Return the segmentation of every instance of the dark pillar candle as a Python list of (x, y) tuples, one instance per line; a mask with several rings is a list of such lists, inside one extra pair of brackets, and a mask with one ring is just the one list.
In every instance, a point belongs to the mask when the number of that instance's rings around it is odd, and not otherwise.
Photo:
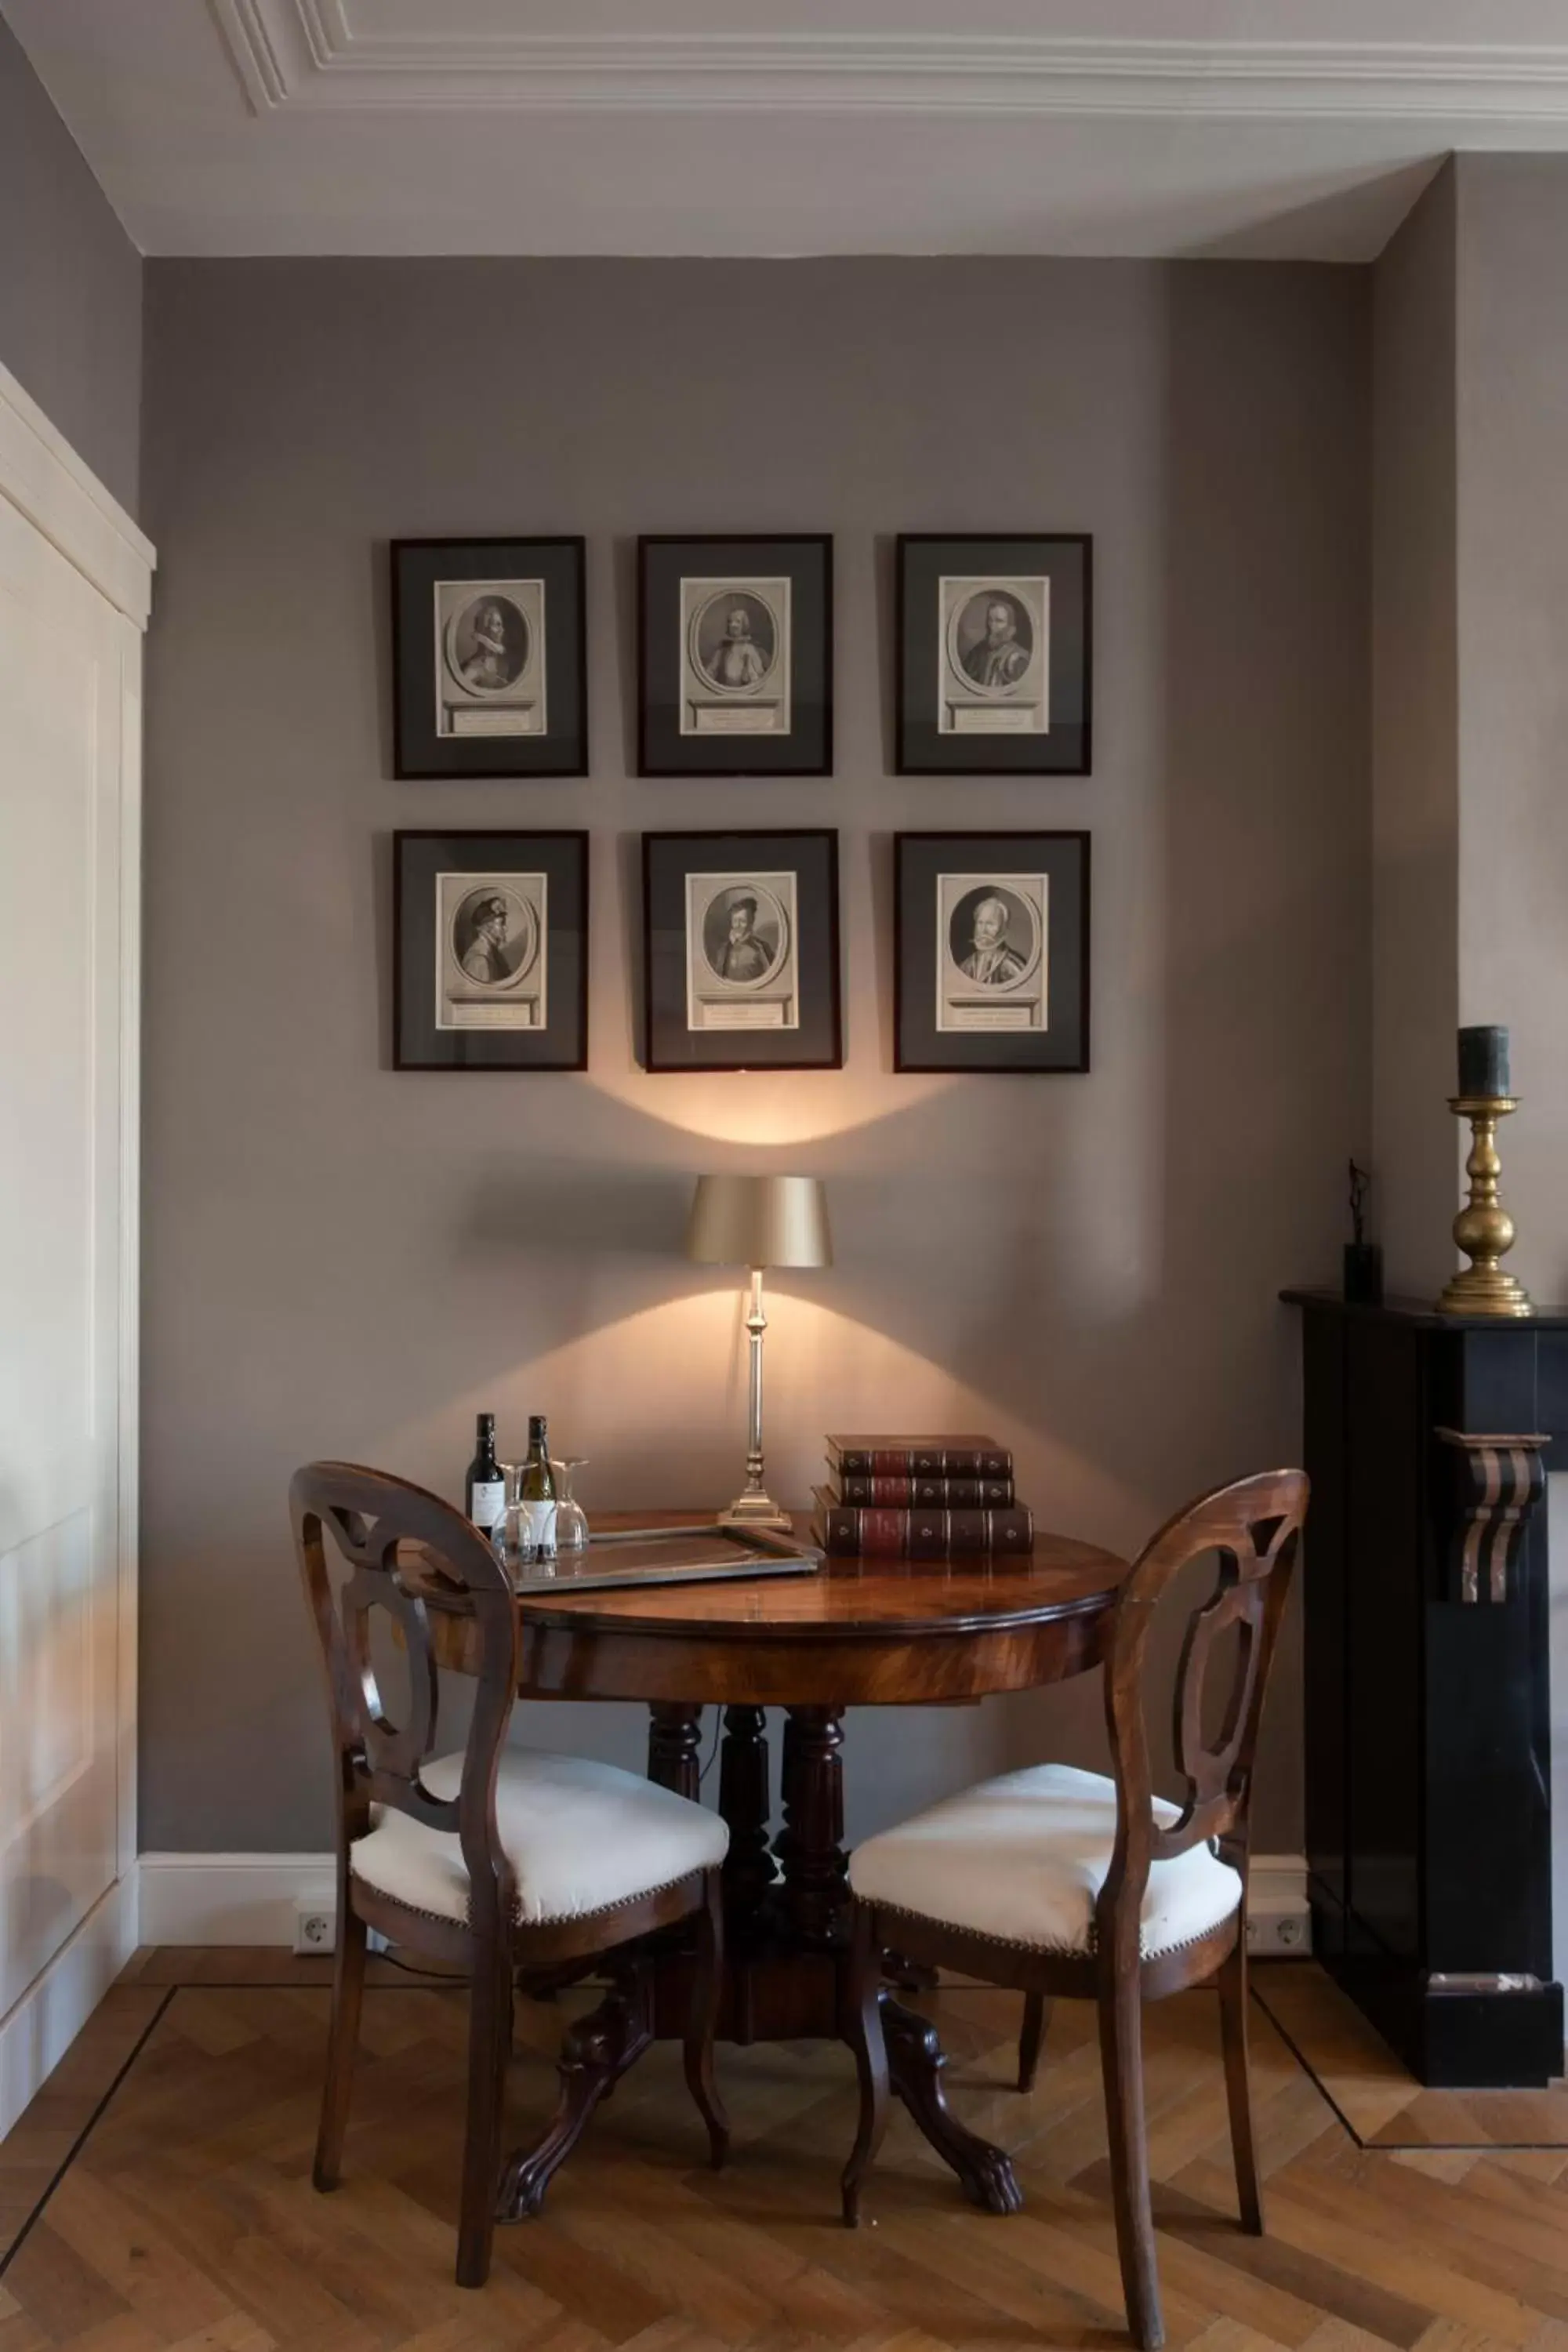
[(1497, 1024), (1463, 1027), (1458, 1032), (1458, 1095), (1463, 1097), (1507, 1097), (1510, 1092), (1510, 1075), (1509, 1030)]

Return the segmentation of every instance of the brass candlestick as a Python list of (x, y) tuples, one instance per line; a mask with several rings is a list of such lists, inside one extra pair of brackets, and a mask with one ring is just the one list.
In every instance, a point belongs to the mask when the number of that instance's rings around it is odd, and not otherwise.
[(1465, 1165), (1470, 1186), (1468, 1202), (1453, 1222), (1455, 1244), (1473, 1262), (1452, 1277), (1437, 1301), (1439, 1311), (1454, 1314), (1521, 1318), (1534, 1315), (1533, 1302), (1517, 1278), (1503, 1269), (1500, 1262), (1515, 1243), (1515, 1226), (1500, 1200), (1500, 1160), (1496, 1145), (1497, 1122), (1518, 1108), (1518, 1098), (1509, 1096), (1460, 1096), (1450, 1100), (1450, 1110), (1470, 1121), (1473, 1141)]

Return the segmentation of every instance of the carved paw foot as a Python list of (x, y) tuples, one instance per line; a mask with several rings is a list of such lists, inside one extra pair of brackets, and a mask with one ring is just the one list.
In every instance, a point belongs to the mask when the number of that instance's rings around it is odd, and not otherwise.
[(567, 2033), (558, 2063), (559, 2090), (555, 2116), (535, 2147), (515, 2153), (503, 2171), (496, 2209), (498, 2221), (514, 2221), (537, 2216), (554, 2172), (571, 2153), (595, 2108), (653, 2039), (640, 1981), (616, 1991)]
[(942, 2075), (947, 2063), (935, 2026), (883, 1992), (881, 2005), (891, 2086), (930, 2144), (956, 2174), (967, 2198), (980, 2208), (1004, 2216), (1022, 2210), (1023, 2199), (1010, 2158), (1005, 2152), (974, 2135), (958, 2121), (947, 2105)]

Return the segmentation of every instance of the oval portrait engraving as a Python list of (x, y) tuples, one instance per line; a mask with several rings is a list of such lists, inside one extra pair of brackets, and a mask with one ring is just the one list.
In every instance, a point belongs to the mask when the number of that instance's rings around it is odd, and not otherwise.
[(514, 687), (529, 664), (531, 634), (525, 614), (514, 599), (497, 591), (486, 591), (470, 599), (450, 616), (446, 629), (445, 657), (452, 677), (467, 692), (476, 695), (500, 694)]
[(689, 655), (692, 667), (716, 693), (739, 696), (753, 693), (766, 682), (777, 665), (781, 632), (778, 616), (766, 598), (754, 589), (736, 587), (718, 590), (700, 604), (691, 616)]
[(704, 958), (716, 978), (735, 988), (754, 988), (764, 984), (778, 969), (788, 950), (788, 918), (776, 895), (763, 885), (738, 881), (717, 891), (703, 916), (702, 940)]
[(1041, 949), (1040, 928), (1036, 909), (1023, 895), (1006, 884), (988, 882), (966, 891), (953, 906), (948, 926), (947, 950), (952, 962), (963, 978), (974, 985), (1003, 992), (1028, 982), (1038, 966)]
[(1011, 589), (997, 584), (975, 592), (955, 606), (950, 620), (948, 655), (952, 670), (973, 692), (1001, 699), (1015, 692), (1030, 671), (1037, 642), (1035, 618), (1021, 597)]
[(538, 955), (539, 931), (534, 911), (526, 898), (502, 882), (470, 890), (459, 902), (453, 917), (451, 945), (453, 959), (469, 985), (502, 991), (518, 983), (531, 972)]

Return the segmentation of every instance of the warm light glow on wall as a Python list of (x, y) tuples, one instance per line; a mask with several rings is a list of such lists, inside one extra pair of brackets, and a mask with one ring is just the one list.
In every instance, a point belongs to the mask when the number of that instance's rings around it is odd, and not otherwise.
[(639, 1068), (630, 1067), (609, 1076), (595, 1072), (590, 1083), (635, 1109), (691, 1136), (767, 1149), (805, 1145), (869, 1125), (955, 1083), (950, 1076), (902, 1075), (882, 1086), (858, 1085), (844, 1071), (704, 1073), (683, 1076), (662, 1075), (651, 1082)]
[[(589, 1456), (579, 1494), (589, 1512), (641, 1501), (717, 1507), (727, 1496), (744, 1454), (746, 1400), (745, 1286), (722, 1269), (701, 1269), (702, 1288), (677, 1291), (672, 1285), (694, 1270), (671, 1263), (671, 1296), (521, 1359), (503, 1377), (490, 1376), (455, 1401), (462, 1423), (480, 1409), (498, 1412), (500, 1452), (520, 1451), (525, 1413), (547, 1411), (552, 1447)], [(770, 1484), (781, 1501), (802, 1509), (826, 1475), (823, 1442), (830, 1430), (866, 1425), (868, 1398), (896, 1400), (895, 1421), (918, 1427), (980, 1428), (1040, 1464), (1028, 1494), (1044, 1525), (1084, 1528), (1138, 1521), (1147, 1509), (1117, 1470), (1019, 1421), (999, 1396), (953, 1376), (950, 1367), (831, 1306), (819, 1294), (833, 1283), (832, 1273), (775, 1277), (768, 1291), (768, 1453)], [(390, 1430), (380, 1442), (384, 1459), (405, 1460), (418, 1432)]]

